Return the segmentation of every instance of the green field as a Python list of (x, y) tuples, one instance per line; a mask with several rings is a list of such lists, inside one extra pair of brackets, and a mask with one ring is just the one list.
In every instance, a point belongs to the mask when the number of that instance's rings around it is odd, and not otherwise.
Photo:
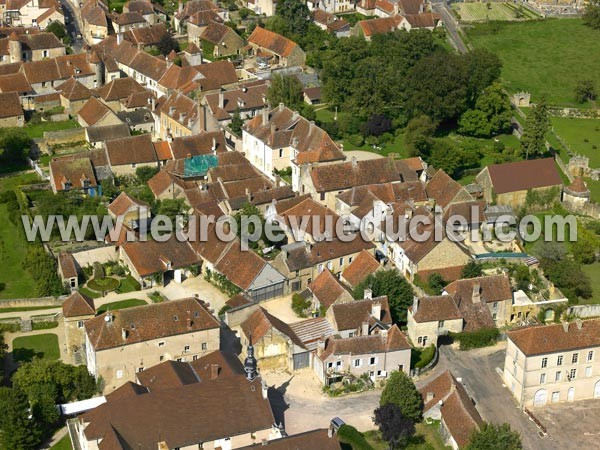
[(467, 3), (456, 3), (452, 4), (452, 8), (458, 15), (460, 21), (467, 22), (474, 22), (490, 20), (493, 21), (508, 21), (532, 19), (538, 17), (535, 13), (519, 5), (515, 5), (511, 3), (503, 3), (497, 2), (491, 3), (473, 2)]
[(551, 122), (555, 133), (563, 139), (573, 153), (581, 154), (589, 158), (590, 167), (595, 168), (600, 168), (600, 120), (596, 119), (586, 119), (572, 118), (552, 117)]
[(583, 25), (581, 19), (547, 19), (522, 22), (495, 22), (476, 25), (467, 31), (468, 41), (476, 48), (486, 48), (498, 55), (503, 62), (502, 78), (510, 92), (526, 91), (531, 93), (534, 103), (544, 94), (549, 104), (574, 106), (574, 90), (578, 79), (590, 79), (595, 81), (596, 85), (600, 85), (600, 42), (597, 31)]
[(13, 357), (14, 361), (21, 362), (31, 361), (35, 357), (47, 359), (56, 360), (60, 358), (60, 352), (58, 342), (58, 336), (55, 334), (41, 334), (37, 335), (16, 337), (13, 341)]
[[(445, 447), (439, 431), (440, 423), (436, 421), (431, 424), (419, 423), (415, 425), (416, 432), (414, 436), (410, 438), (408, 445), (404, 448), (407, 450), (444, 450), (449, 447)], [(366, 440), (373, 450), (387, 450), (390, 446), (381, 439), (379, 431), (372, 430), (365, 433), (364, 434)]]
[(138, 299), (128, 299), (126, 300), (118, 301), (116, 302), (108, 303), (102, 306), (97, 310), (97, 314), (102, 314), (108, 310), (112, 311), (122, 309), (138, 306), (145, 305), (148, 303), (146, 301)]
[(23, 128), (26, 131), (30, 138), (42, 138), (45, 131), (55, 131), (74, 128), (78, 128), (79, 124), (75, 120), (71, 119), (71, 120), (56, 122), (42, 122), (35, 124), (29, 124)]
[(68, 433), (54, 445), (52, 446), (50, 450), (72, 450), (72, 446), (70, 438)]
[(591, 281), (593, 293), (593, 297), (590, 299), (580, 299), (580, 303), (600, 303), (600, 261), (590, 265), (586, 265), (582, 266), (583, 272), (587, 274)]

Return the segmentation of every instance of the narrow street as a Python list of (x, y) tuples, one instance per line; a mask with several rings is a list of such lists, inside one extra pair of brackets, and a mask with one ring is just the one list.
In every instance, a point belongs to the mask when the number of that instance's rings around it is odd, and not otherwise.
[(468, 50), (461, 37), (456, 19), (452, 13), (449, 6), (445, 0), (434, 0), (432, 3), (432, 11), (436, 13), (440, 14), (449, 38), (453, 46), (461, 53), (466, 53)]

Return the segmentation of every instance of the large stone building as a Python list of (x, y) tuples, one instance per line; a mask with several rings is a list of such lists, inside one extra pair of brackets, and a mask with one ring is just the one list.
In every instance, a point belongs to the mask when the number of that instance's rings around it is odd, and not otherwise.
[(445, 335), (451, 332), (458, 333), (463, 330), (463, 317), (451, 296), (446, 295), (444, 296), (435, 296), (419, 298), (415, 297), (413, 304), (407, 311), (408, 331), (408, 335), (413, 346), (424, 347), (431, 345), (437, 346), (439, 336)]
[(220, 324), (208, 311), (201, 301), (193, 298), (184, 299), (114, 311), (108, 311), (85, 322), (85, 342), (87, 365), (89, 372), (97, 378), (103, 380), (105, 391), (110, 392), (129, 381), (134, 381), (137, 373), (161, 362), (170, 360), (183, 361), (192, 361), (208, 353), (219, 349), (220, 341)]
[(283, 36), (261, 27), (257, 26), (248, 38), (248, 44), (250, 48), (249, 53), (256, 56), (267, 59), (270, 65), (285, 67), (298, 66), (304, 66), (306, 59), (306, 54), (299, 45)]
[(570, 402), (587, 399), (600, 399), (600, 320), (596, 319), (543, 326), (534, 326), (507, 332), (507, 344), (504, 371), (504, 382), (521, 407), (541, 407), (549, 403)]
[(65, 339), (67, 354), (74, 356), (75, 362), (83, 361), (82, 351), (85, 341), (85, 323), (94, 317), (96, 312), (93, 299), (74, 291), (63, 303), (62, 308), (64, 320)]

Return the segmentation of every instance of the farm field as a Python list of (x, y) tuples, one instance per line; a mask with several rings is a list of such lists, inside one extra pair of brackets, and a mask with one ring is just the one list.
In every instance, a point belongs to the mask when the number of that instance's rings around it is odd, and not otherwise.
[[(579, 79), (588, 79), (600, 85), (600, 41), (595, 30), (585, 26), (580, 19), (548, 19), (532, 21), (508, 22), (499, 21), (475, 25), (466, 31), (469, 43), (476, 48), (486, 48), (499, 56), (503, 63), (502, 78), (509, 92), (514, 93), (522, 91), (531, 93), (533, 103), (545, 95), (547, 103), (551, 105), (571, 106), (582, 107), (575, 103), (574, 90)], [(577, 70), (577, 78), (572, 74)]]
[(498, 2), (489, 3), (488, 9), (488, 3), (480, 2), (465, 2), (461, 3), (456, 3), (452, 4), (452, 9), (458, 14), (457, 16), (462, 22), (496, 21), (508, 21), (534, 19), (538, 17), (535, 13), (519, 5), (507, 2), (506, 3)]
[(596, 119), (588, 119), (551, 117), (551, 121), (554, 131), (568, 146), (573, 153), (584, 155), (589, 158), (590, 167), (595, 168), (600, 168), (600, 120)]

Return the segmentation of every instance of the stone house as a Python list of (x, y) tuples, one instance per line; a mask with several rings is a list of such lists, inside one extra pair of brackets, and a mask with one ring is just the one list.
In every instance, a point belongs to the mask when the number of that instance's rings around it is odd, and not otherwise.
[(352, 288), (354, 288), (370, 275), (374, 273), (382, 267), (375, 257), (369, 252), (363, 249), (341, 274), (340, 279), (342, 281)]
[(0, 110), (0, 127), (4, 128), (7, 127), (23, 127), (25, 123), (24, 113), (19, 96), (18, 92), (10, 92), (8, 93), (0, 93), (0, 102), (3, 106)]
[(2, 7), (3, 17), (3, 21), (11, 26), (36, 27), (45, 28), (49, 22), (49, 19), (56, 20), (64, 25), (64, 17), (61, 4), (58, 0), (20, 0), (22, 1), (7, 2), (3, 3)]
[(137, 168), (142, 167), (158, 167), (158, 161), (150, 135), (146, 134), (133, 136), (107, 141), (105, 144), (109, 164), (113, 173), (118, 176), (135, 174)]
[(284, 369), (290, 372), (309, 366), (310, 362), (309, 353), (302, 342), (296, 335), (290, 326), (272, 315), (262, 308), (258, 308), (240, 325), (241, 331), (240, 338), (242, 346), (241, 358), (245, 358), (247, 354), (244, 350), (249, 345), (254, 346), (254, 353), (260, 370), (271, 370)]
[(588, 399), (600, 399), (600, 365), (598, 356), (600, 352), (600, 320), (596, 319), (582, 321), (577, 318), (576, 322), (526, 327), (507, 332), (507, 344), (504, 371), (504, 382), (514, 397), (519, 406), (527, 408), (544, 406), (550, 403), (571, 402)]
[(108, 19), (109, 11), (108, 7), (103, 1), (95, 0), (87, 0), (81, 7), (80, 14), (83, 25), (82, 33), (85, 35), (85, 40), (91, 44), (97, 44), (107, 37), (111, 29), (111, 25)]
[(238, 88), (205, 95), (202, 101), (207, 108), (206, 121), (206, 127), (207, 131), (214, 131), (225, 128), (231, 121), (232, 117), (236, 111), (239, 111), (240, 117), (245, 120), (252, 118), (261, 112), (265, 106), (268, 87), (267, 83), (261, 82), (253, 82)]
[[(559, 198), (562, 185), (562, 181), (552, 157), (543, 159), (535, 159), (509, 163), (491, 165), (483, 169), (476, 177), (477, 184), (482, 185), (485, 201), (501, 205), (511, 206), (515, 210), (525, 205), (527, 197), (529, 191), (544, 195), (551, 195)], [(555, 199), (550, 198), (549, 204)]]
[(150, 206), (146, 203), (130, 196), (125, 192), (121, 192), (108, 206), (107, 208), (110, 215), (115, 221), (121, 219), (124, 225), (131, 229), (137, 229), (141, 221), (148, 221), (151, 217), (151, 211)]
[(62, 84), (56, 87), (56, 90), (60, 92), (60, 100), (61, 104), (69, 114), (74, 115), (78, 114), (81, 109), (86, 103), (92, 95), (92, 91), (74, 78), (70, 78)]
[(91, 160), (87, 157), (81, 157), (65, 156), (67, 157), (56, 158), (50, 161), (49, 167), (50, 169), (50, 184), (54, 193), (61, 191), (69, 191), (74, 189), (81, 190), (86, 194), (91, 195), (95, 195), (98, 185), (97, 179), (95, 173)]
[(291, 67), (294, 66), (304, 66), (306, 59), (306, 55), (299, 45), (283, 36), (261, 27), (257, 26), (248, 38), (249, 52), (250, 56), (259, 56), (266, 59), (271, 66)]
[[(81, 363), (85, 362), (82, 352), (84, 348), (85, 338), (85, 323), (89, 320), (95, 317), (96, 312), (94, 302), (94, 300), (76, 291), (75, 291), (63, 302), (62, 309), (64, 321), (65, 342), (67, 354), (74, 356), (76, 354), (81, 356)], [(75, 361), (79, 361), (78, 357)]]
[(199, 46), (208, 55), (207, 51), (212, 48), (211, 57), (218, 58), (233, 55), (238, 55), (244, 46), (244, 40), (231, 28), (219, 22), (212, 21), (205, 26), (197, 26), (189, 23), (188, 28), (188, 40)]
[(72, 254), (64, 252), (60, 252), (58, 259), (58, 269), (59, 275), (63, 284), (69, 287), (72, 291), (78, 289), (78, 271), (76, 262)]
[(438, 337), (446, 334), (450, 332), (455, 333), (459, 333), (463, 331), (463, 316), (451, 296), (447, 295), (438, 296), (415, 297), (413, 304), (407, 311), (407, 315), (408, 337), (413, 345), (419, 347), (426, 347), (430, 345), (438, 346)]
[(382, 330), (379, 334), (358, 336), (347, 338), (331, 337), (325, 341), (319, 342), (314, 361), (314, 369), (320, 381), (325, 385), (329, 385), (334, 382), (341, 381), (345, 375), (350, 374), (356, 377), (360, 377), (366, 373), (373, 380), (387, 378), (392, 371), (399, 370), (408, 374), (410, 370), (410, 362), (411, 348), (398, 326), (394, 325), (388, 330)]
[(20, 32), (14, 31), (7, 37), (0, 39), (0, 65), (5, 64), (28, 61), (39, 61), (46, 58), (53, 58), (66, 55), (65, 45), (58, 40), (54, 34), (45, 32), (35, 32), (35, 29), (30, 30), (26, 28), (25, 32)]
[(122, 122), (114, 112), (107, 106), (95, 97), (90, 97), (78, 111), (77, 116), (78, 123), (83, 127), (94, 126), (101, 127), (99, 126), (120, 125)]
[(435, 173), (431, 179), (427, 182), (426, 187), (427, 196), (435, 201), (435, 205), (441, 207), (444, 212), (448, 209), (449, 206), (457, 203), (468, 202), (474, 200), (465, 187), (461, 185), (450, 177), (446, 172), (439, 168)]
[(308, 285), (307, 290), (312, 302), (312, 307), (314, 311), (318, 311), (322, 308), (325, 312), (333, 305), (337, 303), (350, 302), (354, 301), (350, 291), (342, 284), (338, 278), (333, 275), (329, 269), (325, 269)]
[(134, 12), (140, 14), (144, 19), (148, 25), (154, 25), (158, 22), (158, 18), (155, 9), (155, 5), (151, 1), (143, 0), (130, 0), (123, 5), (123, 13), (130, 13)]
[(336, 334), (342, 338), (349, 338), (357, 336), (365, 336), (379, 333), (390, 328), (392, 324), (392, 320), (387, 296), (383, 296), (372, 298), (372, 291), (366, 288), (363, 299), (333, 304), (327, 311), (325, 316), (336, 332)]
[(85, 342), (87, 366), (90, 373), (97, 379), (102, 378), (105, 392), (111, 392), (125, 383), (135, 381), (136, 374), (163, 361), (175, 360), (183, 362), (195, 360), (220, 348), (220, 324), (208, 311), (201, 300), (189, 298), (107, 312), (85, 322)]

